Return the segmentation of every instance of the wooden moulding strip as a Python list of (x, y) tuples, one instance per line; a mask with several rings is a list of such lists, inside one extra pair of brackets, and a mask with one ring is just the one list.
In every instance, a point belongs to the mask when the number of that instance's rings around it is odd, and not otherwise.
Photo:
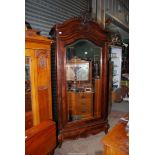
[(97, 117), (101, 117), (101, 94), (102, 96), (101, 92), (102, 94), (101, 89), (101, 79), (95, 79), (95, 101), (94, 108), (95, 116)]

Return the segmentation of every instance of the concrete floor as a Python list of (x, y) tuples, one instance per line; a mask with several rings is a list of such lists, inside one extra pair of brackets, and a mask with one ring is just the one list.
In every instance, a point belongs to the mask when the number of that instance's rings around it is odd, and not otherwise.
[[(101, 132), (95, 135), (91, 135), (88, 137), (84, 138), (80, 138), (73, 140), (68, 140), (64, 141), (61, 147), (61, 148), (56, 147), (54, 155), (103, 155), (103, 149), (102, 138), (103, 138), (105, 134), (104, 132)], [(112, 108), (108, 118), (109, 120), (110, 128), (109, 130), (118, 122), (120, 117), (122, 117), (125, 113), (129, 112), (129, 103), (128, 101), (124, 101), (120, 103), (114, 103), (112, 104)]]
[(129, 112), (129, 101), (123, 101), (119, 103), (114, 103), (113, 102), (112, 107), (111, 111), (116, 111), (125, 112)]

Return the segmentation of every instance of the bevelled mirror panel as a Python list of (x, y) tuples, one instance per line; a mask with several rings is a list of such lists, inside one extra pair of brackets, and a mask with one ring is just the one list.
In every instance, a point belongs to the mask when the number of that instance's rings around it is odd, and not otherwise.
[(101, 91), (100, 93), (101, 87), (101, 48), (96, 45), (93, 43), (87, 40), (79, 40), (70, 45), (66, 46), (66, 83), (67, 87), (66, 91), (67, 97), (68, 117), (68, 121), (70, 122), (74, 121), (90, 119), (100, 117), (101, 115)]

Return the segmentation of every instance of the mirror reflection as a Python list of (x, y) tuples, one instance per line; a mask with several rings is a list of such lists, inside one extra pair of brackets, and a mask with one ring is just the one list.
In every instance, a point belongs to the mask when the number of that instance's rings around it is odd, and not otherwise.
[(32, 108), (31, 93), (31, 88), (30, 73), (30, 59), (31, 58), (27, 57), (25, 59), (25, 129), (28, 129), (32, 127), (33, 126), (32, 115)]
[(100, 117), (100, 111), (101, 113), (100, 106), (100, 92), (99, 94), (100, 89), (99, 85), (101, 84), (101, 65), (100, 61), (101, 55), (101, 48), (97, 46), (93, 43), (87, 40), (79, 40), (74, 43), (73, 44), (66, 47), (66, 74), (67, 94), (68, 116), (68, 121), (75, 121), (79, 120), (90, 119), (96, 117)]

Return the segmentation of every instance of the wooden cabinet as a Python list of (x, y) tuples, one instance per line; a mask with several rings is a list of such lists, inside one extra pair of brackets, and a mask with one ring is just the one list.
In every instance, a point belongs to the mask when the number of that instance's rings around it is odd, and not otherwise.
[(82, 118), (88, 119), (93, 117), (93, 93), (91, 92), (76, 92), (68, 91), (67, 94), (67, 98), (69, 106), (68, 105), (69, 109), (69, 119), (72, 119), (70, 120), (68, 121), (78, 120)]
[(107, 132), (109, 127), (108, 120), (108, 45), (109, 41), (104, 30), (96, 23), (90, 20), (83, 16), (84, 17), (70, 19), (61, 24), (56, 25), (51, 29), (50, 33), (54, 40), (52, 47), (52, 60), (54, 61), (52, 67), (53, 73), (53, 81), (52, 86), (53, 90), (53, 97), (56, 97), (53, 99), (54, 115), (54, 120), (58, 122), (58, 138), (61, 143), (65, 139), (66, 139), (93, 134), (103, 131)]
[(40, 122), (50, 118), (51, 119), (52, 119), (52, 115), (51, 96), (51, 87), (50, 68), (50, 48), (51, 40), (49, 40), (40, 36), (35, 35), (36, 32), (28, 29), (26, 32), (26, 53), (25, 51), (26, 57), (26, 62), (29, 62), (29, 64), (27, 63), (29, 66), (29, 73), (28, 73), (30, 77), (29, 82), (31, 92), (29, 92), (29, 95), (27, 95), (26, 101), (26, 105), (27, 103), (28, 96), (30, 101), (28, 102), (34, 103), (30, 105), (32, 105), (33, 117), (33, 125), (36, 125), (40, 123)]
[[(126, 128), (127, 122), (120, 122), (114, 126), (110, 132), (103, 138), (104, 152), (104, 154), (102, 155), (128, 155), (129, 153), (129, 142), (128, 131), (126, 131)], [(128, 115), (124, 116), (127, 118), (128, 118)]]
[(51, 67), (50, 55), (51, 43), (52, 41), (44, 37), (37, 35), (36, 31), (29, 29), (26, 28), (25, 51), (25, 123), (26, 135), (25, 143), (26, 151), (26, 155), (33, 155), (35, 154), (40, 155), (44, 155), (53, 150), (56, 145), (56, 133), (55, 122), (52, 121), (52, 112), (51, 89)]
[(54, 122), (50, 120), (46, 120), (35, 126), (27, 130), (26, 131), (26, 140), (25, 147), (26, 155), (48, 155), (46, 154), (50, 153), (52, 154), (56, 145), (56, 129), (55, 122)]

